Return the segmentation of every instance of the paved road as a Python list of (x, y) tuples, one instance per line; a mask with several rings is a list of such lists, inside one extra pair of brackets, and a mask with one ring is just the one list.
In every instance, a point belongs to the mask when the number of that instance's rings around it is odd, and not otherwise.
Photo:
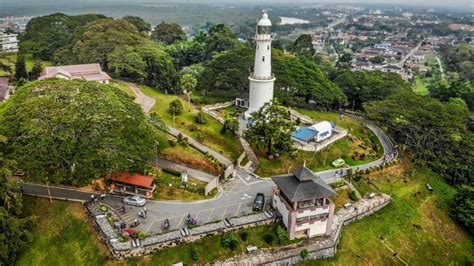
[(150, 113), (149, 112), (156, 102), (156, 100), (155, 99), (144, 94), (136, 84), (128, 82), (120, 81), (121, 82), (127, 85), (133, 91), (136, 96), (134, 102), (140, 105), (144, 111), (146, 113)]
[[(127, 206), (126, 214), (121, 214), (122, 219), (129, 223), (136, 219), (140, 220), (141, 223), (138, 229), (149, 234), (155, 234), (161, 232), (161, 227), (165, 219), (170, 219), (171, 229), (176, 229), (185, 227), (185, 217), (189, 214), (196, 218), (199, 224), (203, 224), (224, 219), (225, 218), (245, 215), (251, 213), (252, 204), (257, 192), (262, 192), (266, 195), (267, 205), (270, 206), (271, 194), (271, 187), (275, 184), (271, 181), (260, 180), (246, 174), (243, 176), (237, 176), (232, 180), (223, 185), (222, 192), (217, 198), (209, 200), (194, 202), (182, 202), (160, 201), (149, 200), (146, 206), (148, 213), (148, 217), (144, 220), (138, 217), (138, 212), (141, 208)], [(47, 187), (43, 185), (29, 184), (23, 184), (23, 193), (29, 195), (39, 195), (48, 198), (50, 194), (51, 197), (65, 200), (86, 201), (90, 200), (92, 194), (98, 195), (97, 193), (83, 192), (72, 189), (59, 187), (49, 187), (49, 192)], [(122, 205), (120, 196), (107, 196), (103, 202), (116, 210), (120, 209)]]
[(410, 57), (412, 55), (417, 51), (418, 51), (419, 47), (421, 46), (422, 42), (420, 42), (415, 48), (411, 49), (409, 53), (402, 58), (396, 65), (398, 65), (398, 66), (403, 68), (403, 67), (405, 63)]
[(208, 183), (214, 179), (216, 177), (208, 173), (188, 167), (182, 164), (181, 164), (161, 158), (157, 158), (153, 162), (149, 162), (152, 164), (159, 167), (164, 168), (168, 168), (181, 172), (187, 172), (189, 176), (194, 178), (205, 182)]

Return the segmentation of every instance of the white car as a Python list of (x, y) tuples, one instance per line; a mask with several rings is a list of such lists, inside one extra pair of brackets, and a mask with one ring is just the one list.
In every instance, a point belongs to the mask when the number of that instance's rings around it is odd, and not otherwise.
[(145, 205), (146, 204), (146, 200), (143, 198), (139, 196), (132, 196), (124, 198), (122, 202), (127, 205), (131, 205), (140, 207)]

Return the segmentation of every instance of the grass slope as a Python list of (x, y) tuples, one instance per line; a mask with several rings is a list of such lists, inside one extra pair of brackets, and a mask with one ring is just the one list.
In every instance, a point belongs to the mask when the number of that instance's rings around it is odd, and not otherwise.
[[(224, 135), (220, 133), (222, 126), (218, 121), (207, 115), (208, 123), (203, 125), (196, 123), (195, 120), (196, 115), (199, 111), (196, 106), (189, 104), (175, 95), (167, 95), (152, 88), (144, 86), (140, 89), (147, 95), (156, 99), (156, 103), (153, 107), (151, 111), (159, 114), (164, 119), (165, 123), (178, 129), (194, 138), (198, 141), (232, 159), (236, 159), (240, 155), (239, 150), (238, 141), (234, 135), (229, 132)], [(173, 117), (168, 111), (170, 102), (179, 98), (183, 105), (183, 113), (175, 117), (175, 121), (173, 121)]]
[(33, 231), (33, 240), (28, 249), (23, 252), (16, 264), (19, 265), (80, 265), (103, 265), (107, 260), (107, 252), (102, 244), (100, 244), (87, 218), (82, 205), (78, 203), (71, 203), (59, 201), (54, 201), (51, 203), (46, 199), (35, 199), (31, 197), (24, 197), (24, 204), (25, 214), (29, 215), (33, 215), (37, 217)]
[[(380, 172), (370, 174), (368, 178), (364, 178), (354, 184), (362, 194), (372, 191), (377, 187), (382, 191), (393, 196), (393, 201), (383, 209), (372, 215), (347, 226), (343, 231), (337, 254), (334, 258), (306, 262), (301, 265), (402, 265), (400, 261), (394, 257), (387, 247), (382, 244), (379, 237), (383, 236), (389, 246), (405, 261), (410, 265), (458, 265), (471, 264), (474, 260), (474, 239), (450, 218), (448, 214), (449, 208), (448, 204), (455, 194), (455, 189), (449, 185), (439, 176), (425, 168), (418, 167), (413, 177), (404, 175), (405, 171), (412, 172), (412, 166), (405, 160), (401, 165), (395, 166)], [(430, 195), (425, 186), (427, 181), (434, 189), (434, 193)], [(420, 225), (422, 229), (417, 229), (412, 225)], [(414, 196), (414, 193), (420, 191), (420, 195)]]

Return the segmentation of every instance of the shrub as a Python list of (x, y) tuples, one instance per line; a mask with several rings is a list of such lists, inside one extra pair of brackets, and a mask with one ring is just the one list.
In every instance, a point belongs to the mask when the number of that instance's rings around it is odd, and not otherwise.
[(181, 114), (183, 110), (183, 106), (180, 100), (178, 99), (176, 99), (171, 102), (170, 101), (168, 112), (174, 115), (179, 115)]
[(358, 192), (354, 190), (352, 190), (349, 194), (349, 198), (354, 201), (358, 201), (360, 198), (360, 196)]
[(264, 237), (264, 241), (268, 244), (272, 244), (274, 240), (274, 235), (272, 234), (265, 234)]
[(237, 239), (236, 235), (233, 233), (228, 233), (224, 235), (223, 236), (221, 239), (221, 244), (222, 246), (230, 248), (232, 250), (236, 250), (238, 247), (240, 243)]
[(240, 236), (241, 240), (243, 241), (247, 241), (248, 239), (248, 232), (245, 232), (245, 231), (241, 233)]
[(191, 249), (191, 256), (192, 260), (197, 261), (199, 260), (200, 256), (200, 255), (196, 248), (193, 246)]
[(301, 258), (304, 259), (308, 258), (309, 257), (309, 253), (307, 249), (303, 249), (300, 253)]
[(280, 244), (284, 244), (289, 240), (288, 237), (287, 231), (280, 225), (278, 225), (276, 229), (276, 233), (277, 235), (278, 241)]
[(206, 124), (208, 121), (206, 116), (204, 112), (202, 111), (198, 112), (198, 113), (196, 117), (196, 122), (200, 124)]

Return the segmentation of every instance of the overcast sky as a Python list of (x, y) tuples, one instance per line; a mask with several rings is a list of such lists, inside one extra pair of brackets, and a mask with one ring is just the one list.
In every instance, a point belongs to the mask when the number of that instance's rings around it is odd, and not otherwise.
[(209, 3), (211, 2), (240, 3), (246, 3), (246, 2), (254, 4), (269, 3), (290, 3), (295, 4), (295, 2), (304, 3), (311, 3), (315, 4), (320, 3), (355, 3), (359, 4), (370, 3), (370, 4), (379, 3), (397, 5), (397, 4), (410, 5), (421, 5), (425, 6), (430, 5), (439, 5), (455, 7), (469, 7), (474, 9), (474, 0), (395, 0), (397, 1), (391, 0), (298, 0), (294, 1), (288, 0), (173, 0), (100, 0), (0, 0), (0, 4), (10, 4), (14, 3), (21, 4), (42, 4), (59, 3), (63, 4), (72, 3), (126, 3), (140, 3), (147, 2), (152, 3), (169, 2)]

